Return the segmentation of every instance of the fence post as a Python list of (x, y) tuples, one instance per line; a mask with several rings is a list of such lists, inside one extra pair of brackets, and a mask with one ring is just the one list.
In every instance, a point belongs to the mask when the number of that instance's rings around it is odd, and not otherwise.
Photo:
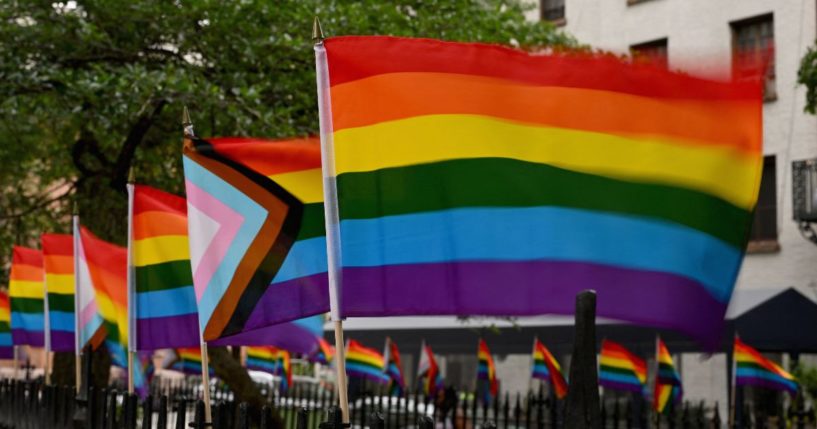
[(168, 413), (168, 397), (165, 395), (161, 395), (159, 401), (159, 406), (157, 418), (157, 422), (156, 429), (167, 429)]
[(186, 429), (186, 417), (187, 405), (186, 400), (182, 398), (178, 400), (177, 407), (176, 424), (175, 429)]
[(570, 368), (570, 385), (568, 389), (565, 422), (565, 426), (572, 429), (599, 429), (599, 401), (597, 372), (595, 326), (596, 302), (596, 295), (594, 291), (583, 291), (578, 294), (576, 299), (574, 348)]
[(343, 429), (345, 425), (343, 423), (342, 414), (340, 408), (336, 406), (329, 407), (327, 414), (327, 421), (320, 424), (319, 427), (321, 429)]
[(417, 423), (419, 429), (434, 429), (434, 420), (429, 417), (425, 415), (423, 415), (418, 418)]

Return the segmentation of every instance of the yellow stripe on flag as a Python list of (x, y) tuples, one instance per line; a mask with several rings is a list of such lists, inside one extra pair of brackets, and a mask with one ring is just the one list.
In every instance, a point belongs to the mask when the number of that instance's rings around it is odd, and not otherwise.
[(46, 286), (49, 293), (52, 293), (68, 295), (73, 295), (75, 290), (74, 285), (74, 274), (46, 274)]
[(44, 299), (44, 288), (42, 282), (31, 281), (11, 280), (9, 283), (9, 295), (13, 298), (23, 298)]
[(151, 238), (134, 241), (133, 257), (135, 266), (144, 266), (179, 260), (189, 260), (189, 241), (187, 236), (160, 236)]
[(268, 177), (277, 183), (291, 193), (305, 204), (323, 202), (322, 172), (320, 168), (312, 169), (273, 175)]

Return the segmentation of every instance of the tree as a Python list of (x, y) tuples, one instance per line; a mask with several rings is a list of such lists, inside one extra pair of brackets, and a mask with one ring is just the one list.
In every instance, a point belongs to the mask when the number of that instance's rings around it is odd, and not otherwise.
[(319, 16), (328, 35), (375, 34), (434, 37), (451, 40), (494, 42), (530, 48), (576, 47), (574, 40), (546, 23), (526, 21), (521, 1), (478, 0), (320, 1), (248, 1), (192, 0), (126, 2), (107, 0), (60, 1), (11, 0), (0, 3), (0, 138), (0, 262), (7, 264), (12, 243), (35, 244), (42, 231), (69, 232), (69, 199), (77, 201), (84, 224), (105, 239), (124, 244), (126, 231), (124, 187), (130, 167), (134, 167), (138, 181), (181, 194), (183, 188), (180, 151), (182, 106), (189, 106), (199, 135), (252, 135), (277, 137), (313, 134), (318, 130), (311, 28), (314, 15)]
[(798, 84), (805, 85), (807, 90), (806, 95), (806, 103), (804, 110), (808, 113), (813, 114), (817, 113), (817, 45), (809, 48), (805, 56), (801, 59), (801, 63), (798, 72)]

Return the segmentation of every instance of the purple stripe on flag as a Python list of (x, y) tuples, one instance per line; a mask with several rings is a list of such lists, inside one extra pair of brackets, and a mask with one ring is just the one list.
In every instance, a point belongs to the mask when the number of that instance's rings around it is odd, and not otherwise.
[(623, 383), (609, 380), (599, 379), (599, 385), (607, 389), (612, 389), (622, 391), (629, 391), (634, 393), (639, 394), (643, 393), (643, 385), (636, 385), (628, 383)]
[(793, 394), (797, 394), (797, 388), (795, 383), (789, 384), (760, 377), (752, 377), (742, 376), (736, 378), (735, 384), (739, 386), (758, 386), (776, 390), (788, 391)]
[(0, 347), (0, 359), (13, 359), (14, 355), (13, 351), (13, 347), (8, 347), (2, 346), (4, 347)]
[(51, 345), (52, 351), (59, 352), (73, 352), (75, 349), (75, 340), (73, 332), (59, 331), (51, 330)]
[(310, 276), (298, 278), (279, 283), (275, 283), (269, 286), (246, 322), (244, 331), (254, 331), (265, 328), (271, 325), (329, 312), (328, 289), (327, 273), (321, 273)]
[(287, 350), (294, 353), (310, 354), (316, 350), (318, 346), (318, 338), (311, 332), (294, 323), (284, 323), (254, 330), (244, 332), (232, 336), (224, 337), (208, 343), (215, 345), (266, 345), (273, 346)]
[(200, 339), (198, 327), (198, 319), (197, 314), (186, 314), (186, 315), (141, 319), (137, 319), (137, 350), (153, 350), (165, 348), (196, 347), (200, 346)]
[(598, 315), (645, 325), (680, 330), (714, 349), (719, 343), (726, 305), (717, 301), (696, 281), (673, 274), (578, 262), (542, 260), (519, 262), (469, 262), (401, 265), (359, 268), (343, 268), (343, 315), (350, 316), (416, 315), (424, 314), (499, 315), (573, 314), (576, 294), (587, 289), (596, 289)]
[(18, 345), (27, 345), (35, 347), (44, 347), (44, 331), (28, 331), (20, 329), (12, 329), (12, 338), (13, 344)]

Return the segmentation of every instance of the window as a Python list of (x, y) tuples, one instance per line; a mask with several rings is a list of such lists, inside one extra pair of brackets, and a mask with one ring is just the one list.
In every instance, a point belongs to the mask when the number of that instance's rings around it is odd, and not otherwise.
[(776, 99), (776, 83), (774, 49), (774, 23), (772, 14), (760, 16), (731, 23), (733, 39), (733, 48), (732, 65), (733, 75), (736, 79), (745, 81), (762, 79), (764, 86), (764, 99), (768, 101)]
[(668, 64), (668, 38), (664, 38), (648, 42), (638, 44), (630, 46), (630, 51), (634, 61), (637, 62), (648, 62), (660, 67), (667, 68)]
[(780, 250), (777, 241), (777, 206), (776, 183), (776, 159), (774, 155), (764, 157), (762, 176), (758, 200), (750, 234), (750, 239), (749, 252), (767, 252)]
[(541, 0), (540, 4), (541, 6), (541, 19), (543, 20), (552, 22), (558, 25), (561, 25), (565, 23), (565, 0)]

